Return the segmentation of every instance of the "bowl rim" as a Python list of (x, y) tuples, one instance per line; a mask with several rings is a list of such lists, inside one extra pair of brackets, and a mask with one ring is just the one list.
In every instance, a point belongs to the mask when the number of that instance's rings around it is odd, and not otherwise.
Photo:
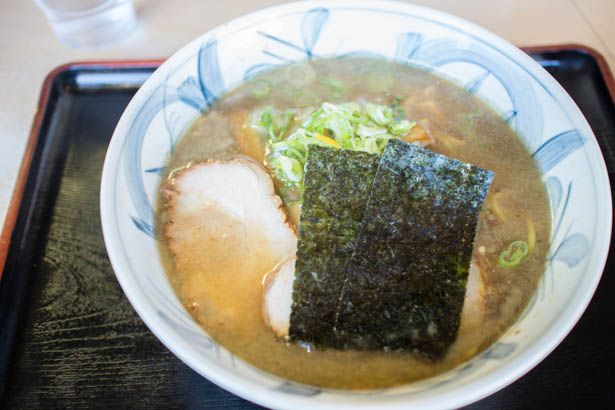
[[(105, 158), (102, 176), (100, 196), (101, 222), (105, 244), (116, 276), (131, 304), (148, 327), (162, 343), (187, 365), (204, 377), (234, 394), (259, 404), (274, 408), (301, 408), (317, 405), (322, 408), (333, 409), (352, 407), (367, 408), (405, 408), (410, 404), (419, 408), (446, 408), (452, 405), (461, 406), (474, 402), (492, 394), (515, 381), (533, 368), (559, 345), (577, 322), (589, 303), (601, 278), (609, 251), (612, 222), (612, 201), (609, 180), (604, 159), (592, 130), (576, 104), (559, 83), (529, 56), (505, 40), (473, 23), (441, 11), (395, 0), (353, 0), (342, 2), (330, 0), (305, 0), (283, 4), (274, 5), (239, 17), (205, 32), (178, 50), (158, 68), (131, 99), (115, 129)], [(119, 231), (111, 222), (115, 214), (114, 184), (117, 180), (121, 152), (126, 139), (130, 116), (139, 103), (162, 78), (163, 71), (171, 66), (190, 50), (197, 48), (204, 38), (215, 33), (221, 34), (250, 22), (269, 19), (277, 15), (305, 11), (319, 6), (333, 8), (367, 6), (378, 9), (393, 10), (401, 8), (413, 15), (428, 16), (433, 20), (445, 23), (466, 34), (470, 32), (499, 50), (503, 51), (534, 75), (539, 82), (553, 93), (556, 100), (573, 111), (581, 130), (588, 138), (586, 143), (591, 144), (599, 155), (597, 167), (596, 188), (609, 198), (597, 214), (602, 229), (596, 232), (596, 247), (586, 269), (590, 273), (571, 295), (571, 301), (555, 320), (550, 323), (543, 334), (516, 357), (484, 375), (450, 391), (433, 396), (410, 399), (406, 396), (383, 397), (383, 401), (376, 404), (369, 400), (361, 401), (350, 404), (340, 403), (339, 399), (323, 401), (273, 390), (261, 383), (238, 376), (232, 371), (212, 361), (195, 363), (183, 349), (184, 341), (174, 334), (163, 331), (159, 318), (143, 305), (135, 282), (121, 272), (131, 270), (128, 262), (121, 255)], [(327, 389), (327, 392), (351, 393), (347, 390)]]

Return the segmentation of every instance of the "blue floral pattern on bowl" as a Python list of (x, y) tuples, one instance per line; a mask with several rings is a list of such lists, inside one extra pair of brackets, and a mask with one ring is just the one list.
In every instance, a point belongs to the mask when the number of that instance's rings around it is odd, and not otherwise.
[[(597, 284), (608, 248), (611, 222), (611, 199), (605, 167), (594, 136), (576, 106), (548, 74), (513, 46), (477, 27), (442, 13), (394, 2), (358, 1), (344, 2), (322, 1), (287, 4), (247, 16), (200, 36), (167, 61), (142, 88), (126, 110), (116, 130), (106, 159), (101, 196), (103, 228), (109, 253), (119, 281), (136, 310), (161, 341), (195, 370), (231, 391), (266, 405), (308, 406), (317, 404), (332, 407), (337, 403), (373, 403), (375, 407), (405, 403), (443, 405), (438, 397), (455, 397), (455, 406), (480, 398), (519, 377), (555, 346), (577, 320)], [(523, 141), (539, 166), (551, 200), (553, 223), (550, 248), (544, 276), (536, 295), (517, 323), (496, 343), (469, 362), (442, 375), (407, 386), (366, 392), (344, 392), (301, 385), (267, 374), (234, 357), (197, 326), (175, 297), (158, 259), (154, 218), (156, 192), (166, 161), (181, 134), (227, 90), (263, 70), (291, 62), (323, 57), (344, 58), (360, 55), (386, 58), (421, 67), (450, 79), (486, 101), (522, 136)], [(570, 307), (568, 300), (583, 305)]]

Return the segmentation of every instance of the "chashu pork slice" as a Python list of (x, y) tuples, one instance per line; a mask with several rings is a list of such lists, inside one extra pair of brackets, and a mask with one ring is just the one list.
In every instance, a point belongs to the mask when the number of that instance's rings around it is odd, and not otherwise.
[[(218, 291), (221, 285), (237, 289), (253, 289), (255, 281), (260, 282), (262, 276), (287, 257), (294, 257), (297, 245), (297, 239), (294, 231), (287, 223), (281, 200), (275, 193), (271, 178), (261, 165), (251, 159), (238, 158), (234, 159), (195, 164), (175, 175), (165, 187), (167, 220), (164, 227), (164, 232), (176, 269), (183, 278), (183, 286), (188, 297), (208, 305), (203, 308), (227, 305), (229, 296)], [(223, 312), (209, 310), (211, 314), (226, 315), (226, 319), (231, 320), (236, 313), (230, 308)], [(248, 302), (238, 299), (233, 304), (237, 305)]]
[(463, 308), (461, 313), (460, 332), (465, 331), (474, 331), (484, 323), (486, 306), (485, 297), (486, 290), (482, 271), (477, 260), (473, 259), (470, 265)]
[(287, 338), (289, 334), (290, 318), (292, 303), (293, 286), (295, 275), (295, 266), (296, 258), (292, 257), (284, 260), (264, 277), (263, 284), (263, 317), (265, 322), (274, 332), (279, 338)]

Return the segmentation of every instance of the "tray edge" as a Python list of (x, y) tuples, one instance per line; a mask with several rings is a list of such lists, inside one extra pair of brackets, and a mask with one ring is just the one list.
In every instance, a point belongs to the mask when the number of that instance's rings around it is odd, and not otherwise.
[(567, 50), (572, 51), (579, 51), (590, 56), (595, 60), (597, 64), (611, 98), (615, 106), (615, 78), (613, 74), (615, 68), (614, 66), (612, 71), (607, 61), (601, 52), (598, 51), (594, 48), (583, 44), (575, 43), (566, 43), (562, 44), (545, 45), (531, 46), (519, 46), (520, 49), (527, 53), (555, 52)]
[(7, 210), (0, 236), (0, 281), (2, 277), (11, 242), (12, 236), (24, 196), (26, 183), (29, 175), (33, 155), (40, 136), (41, 128), (47, 110), (47, 106), (51, 93), (53, 81), (61, 74), (71, 70), (87, 68), (122, 68), (126, 67), (135, 68), (157, 68), (165, 59), (152, 59), (150, 60), (93, 61), (71, 62), (59, 66), (51, 70), (44, 78), (37, 102), (35, 115), (27, 139), (26, 144)]

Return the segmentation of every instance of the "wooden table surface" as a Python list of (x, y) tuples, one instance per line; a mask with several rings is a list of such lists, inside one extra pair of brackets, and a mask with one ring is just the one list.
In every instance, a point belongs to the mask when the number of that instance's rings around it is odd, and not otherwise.
[[(279, 0), (235, 0), (222, 2), (215, 0), (184, 0), (180, 1), (136, 0), (139, 27), (123, 40), (98, 49), (88, 50), (68, 48), (54, 37), (43, 15), (32, 0), (3, 0), (0, 12), (0, 79), (3, 99), (0, 108), (0, 226), (4, 220), (34, 114), (39, 91), (46, 74), (56, 66), (72, 61), (116, 59), (141, 59), (166, 57), (200, 34), (224, 22), (263, 7), (284, 2)], [(536, 45), (566, 43), (581, 43), (596, 49), (604, 55), (611, 68), (615, 67), (615, 0), (417, 0), (413, 2), (457, 15), (480, 25), (517, 45)]]

